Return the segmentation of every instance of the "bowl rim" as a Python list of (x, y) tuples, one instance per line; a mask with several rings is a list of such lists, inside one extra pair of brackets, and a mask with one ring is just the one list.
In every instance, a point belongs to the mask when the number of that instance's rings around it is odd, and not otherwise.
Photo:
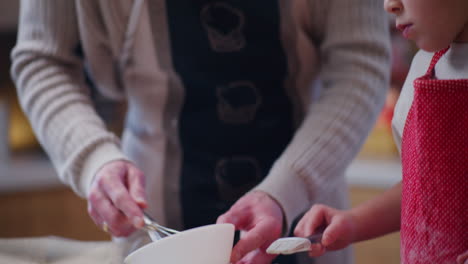
[(162, 241), (166, 241), (175, 239), (175, 237), (185, 236), (190, 233), (197, 232), (203, 229), (214, 228), (220, 228), (231, 227), (234, 235), (235, 227), (233, 224), (227, 223), (222, 223), (220, 224), (211, 224), (192, 228), (182, 231), (181, 232), (164, 238), (160, 240), (150, 242), (150, 243), (146, 244), (135, 250), (125, 257), (124, 262), (125, 263), (131, 259), (132, 258), (134, 258), (137, 253), (141, 251), (145, 250), (145, 248), (153, 247), (156, 244), (161, 242)]

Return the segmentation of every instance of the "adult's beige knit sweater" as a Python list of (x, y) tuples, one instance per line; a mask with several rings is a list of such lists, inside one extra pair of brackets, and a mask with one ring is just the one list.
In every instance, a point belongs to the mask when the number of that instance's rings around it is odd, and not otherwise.
[[(95, 173), (107, 162), (120, 159), (131, 160), (146, 174), (150, 212), (164, 224), (180, 226), (180, 210), (177, 195), (183, 152), (178, 134), (178, 117), (185, 99), (186, 88), (173, 64), (166, 3), (160, 0), (142, 1), (117, 0), (77, 1), (47, 0), (22, 0), (18, 42), (12, 53), (12, 72), (22, 107), (29, 118), (40, 142), (49, 155), (62, 181), (72, 187), (79, 195), (86, 197)], [(279, 0), (281, 42), (287, 59), (287, 77), (284, 82), (284, 88), (291, 99), (296, 125), (294, 136), (261, 183), (253, 189), (265, 191), (277, 200), (283, 208), (288, 225), (299, 214), (318, 201), (340, 207), (346, 206), (345, 169), (355, 156), (371, 128), (383, 104), (389, 76), (389, 41), (387, 19), (380, 0), (305, 0), (287, 1)], [(111, 99), (126, 100), (128, 105), (125, 130), (121, 138), (109, 132), (94, 109), (83, 74), (83, 66), (87, 69), (100, 92)], [(85, 63), (76, 54), (75, 49), (81, 43), (86, 59)], [(215, 49), (236, 49), (236, 46), (222, 45)]]

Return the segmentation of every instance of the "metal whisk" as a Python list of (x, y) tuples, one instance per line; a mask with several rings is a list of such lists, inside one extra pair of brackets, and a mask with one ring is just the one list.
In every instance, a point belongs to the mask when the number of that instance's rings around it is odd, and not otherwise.
[(144, 212), (143, 218), (145, 225), (141, 228), (147, 232), (151, 239), (151, 240), (156, 241), (168, 236), (179, 233), (179, 231), (163, 226), (154, 221), (150, 216), (145, 213)]

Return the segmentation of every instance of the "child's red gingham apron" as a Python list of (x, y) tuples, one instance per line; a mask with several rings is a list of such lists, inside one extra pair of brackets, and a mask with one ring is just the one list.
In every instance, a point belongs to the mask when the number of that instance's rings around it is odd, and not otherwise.
[(456, 256), (468, 250), (468, 178), (468, 79), (454, 80), (438, 80), (434, 78), (434, 67), (438, 60), (448, 49), (436, 53), (426, 74), (414, 81), (414, 99), (405, 124), (402, 143), (403, 184), (402, 197), (401, 228), (401, 259), (403, 264), (433, 264), (456, 263)]

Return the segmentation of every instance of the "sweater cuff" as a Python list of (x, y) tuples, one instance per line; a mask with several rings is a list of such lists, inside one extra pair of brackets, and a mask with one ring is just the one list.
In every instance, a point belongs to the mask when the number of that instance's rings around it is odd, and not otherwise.
[(83, 167), (77, 192), (80, 197), (86, 198), (88, 195), (93, 181), (95, 176), (99, 169), (107, 163), (112, 161), (119, 160), (129, 160), (114, 143), (104, 143), (96, 147), (87, 157), (83, 162)]
[(306, 180), (299, 176), (292, 167), (285, 164), (278, 160), (271, 170), (269, 175), (257, 186), (252, 190), (257, 191), (262, 191), (266, 193), (276, 200), (283, 210), (284, 216), (285, 227), (283, 227), (285, 234), (289, 234), (292, 223), (297, 216), (303, 212), (309, 207), (312, 200), (313, 187), (306, 183)]

